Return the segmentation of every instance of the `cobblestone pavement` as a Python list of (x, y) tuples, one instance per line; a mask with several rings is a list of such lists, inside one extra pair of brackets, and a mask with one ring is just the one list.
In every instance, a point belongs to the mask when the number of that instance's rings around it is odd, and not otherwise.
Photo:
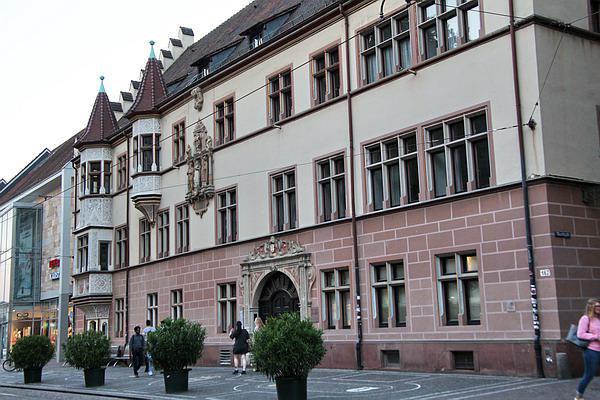
[[(482, 399), (486, 400), (515, 399), (533, 399), (554, 400), (571, 399), (577, 380), (563, 380), (489, 376), (469, 374), (432, 374), (380, 371), (326, 370), (314, 370), (309, 377), (309, 398), (314, 400), (341, 399), (390, 400), (394, 399), (417, 400)], [(22, 373), (0, 372), (0, 399), (12, 397), (38, 399), (88, 399), (100, 396), (107, 398), (140, 399), (270, 400), (276, 400), (275, 385), (259, 373), (251, 372), (243, 376), (231, 376), (232, 368), (214, 368), (194, 367), (190, 374), (189, 391), (179, 395), (165, 395), (162, 375), (158, 374), (151, 377), (142, 373), (138, 379), (133, 377), (132, 370), (124, 367), (107, 368), (106, 385), (100, 388), (85, 389), (82, 371), (52, 363), (45, 367), (41, 384), (22, 385)], [(590, 385), (586, 394), (587, 399), (600, 399), (600, 377)]]

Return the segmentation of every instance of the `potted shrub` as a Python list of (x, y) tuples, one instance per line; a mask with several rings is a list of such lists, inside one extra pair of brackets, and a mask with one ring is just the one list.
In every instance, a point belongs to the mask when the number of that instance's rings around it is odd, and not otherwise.
[(78, 369), (84, 369), (85, 387), (91, 387), (102, 386), (105, 382), (105, 366), (110, 356), (110, 339), (100, 332), (92, 331), (88, 331), (83, 333), (77, 334), (69, 338), (64, 347), (65, 353), (65, 360), (72, 366)]
[(269, 319), (266, 325), (254, 335), (252, 353), (258, 367), (270, 380), (276, 380), (277, 394), (279, 400), (307, 400), (307, 377), (310, 371), (319, 364), (326, 352), (323, 344), (322, 331), (315, 328), (310, 320), (302, 320), (297, 313), (287, 313), (275, 318)]
[(47, 336), (36, 335), (23, 337), (12, 346), (11, 352), (11, 356), (14, 362), (16, 368), (24, 369), (24, 384), (31, 383), (41, 382), (42, 368), (52, 359), (54, 352), (54, 347)]
[(166, 393), (174, 393), (188, 391), (188, 377), (190, 369), (187, 366), (194, 365), (201, 356), (205, 337), (207, 331), (198, 323), (188, 321), (184, 319), (173, 320), (169, 318), (162, 322), (155, 332), (148, 333), (148, 350), (151, 355), (157, 369), (162, 370), (164, 376), (165, 388)]

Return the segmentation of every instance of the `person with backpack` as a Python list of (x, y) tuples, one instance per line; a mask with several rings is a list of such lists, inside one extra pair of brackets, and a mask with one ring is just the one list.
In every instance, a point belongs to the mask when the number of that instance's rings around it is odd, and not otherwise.
[(580, 319), (578, 324), (577, 335), (578, 339), (589, 341), (588, 347), (584, 350), (584, 363), (585, 369), (584, 374), (578, 385), (576, 393), (575, 400), (583, 400), (584, 393), (587, 387), (600, 368), (600, 299), (589, 299), (587, 302), (585, 313)]
[(135, 334), (131, 337), (129, 342), (130, 356), (133, 360), (133, 367), (135, 378), (139, 377), (138, 371), (142, 364), (144, 360), (144, 356), (145, 342), (144, 336), (140, 334), (141, 326), (135, 326), (134, 329)]
[(230, 338), (234, 340), (233, 351), (234, 363), (235, 369), (232, 375), (237, 375), (239, 371), (239, 364), (242, 363), (242, 370), (241, 374), (244, 375), (246, 374), (246, 365), (247, 367), (246, 354), (248, 353), (249, 347), (248, 343), (250, 338), (249, 334), (247, 330), (242, 328), (242, 324), (241, 321), (237, 321), (235, 331), (233, 328), (230, 333)]

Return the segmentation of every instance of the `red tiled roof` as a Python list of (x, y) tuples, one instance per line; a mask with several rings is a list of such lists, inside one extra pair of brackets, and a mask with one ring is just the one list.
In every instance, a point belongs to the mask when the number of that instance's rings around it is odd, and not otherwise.
[(111, 107), (111, 105), (107, 95), (104, 91), (100, 91), (97, 96), (87, 126), (75, 145), (76, 149), (86, 144), (93, 143), (103, 142), (117, 130), (117, 122)]
[(150, 57), (147, 62), (139, 89), (134, 102), (127, 114), (128, 118), (130, 118), (135, 115), (157, 112), (157, 104), (158, 104), (167, 97), (167, 92), (158, 61), (155, 57)]

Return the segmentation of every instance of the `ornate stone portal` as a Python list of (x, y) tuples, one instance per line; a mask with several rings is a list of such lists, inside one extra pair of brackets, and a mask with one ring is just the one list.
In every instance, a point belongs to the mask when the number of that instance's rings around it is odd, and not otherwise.
[[(194, 147), (193, 152), (190, 145), (187, 146), (186, 153), (186, 160), (188, 169), (187, 174), (187, 189), (186, 200), (193, 208), (196, 213), (201, 216), (205, 213), (208, 208), (209, 204), (215, 193), (213, 181), (213, 148), (212, 139), (208, 134), (206, 128), (199, 117), (194, 130)], [(203, 104), (203, 96), (200, 88), (196, 88), (190, 93), (194, 99), (194, 109), (201, 111)]]
[(315, 280), (315, 270), (310, 261), (310, 254), (296, 242), (278, 239), (271, 236), (270, 240), (254, 248), (241, 265), (242, 271), (242, 277), (239, 285), (243, 301), (243, 321), (245, 326), (252, 328), (254, 315), (259, 313), (259, 302), (263, 289), (273, 272), (280, 272), (287, 276), (294, 285), (298, 293), (300, 313), (302, 318), (310, 318), (312, 305), (310, 292)]

